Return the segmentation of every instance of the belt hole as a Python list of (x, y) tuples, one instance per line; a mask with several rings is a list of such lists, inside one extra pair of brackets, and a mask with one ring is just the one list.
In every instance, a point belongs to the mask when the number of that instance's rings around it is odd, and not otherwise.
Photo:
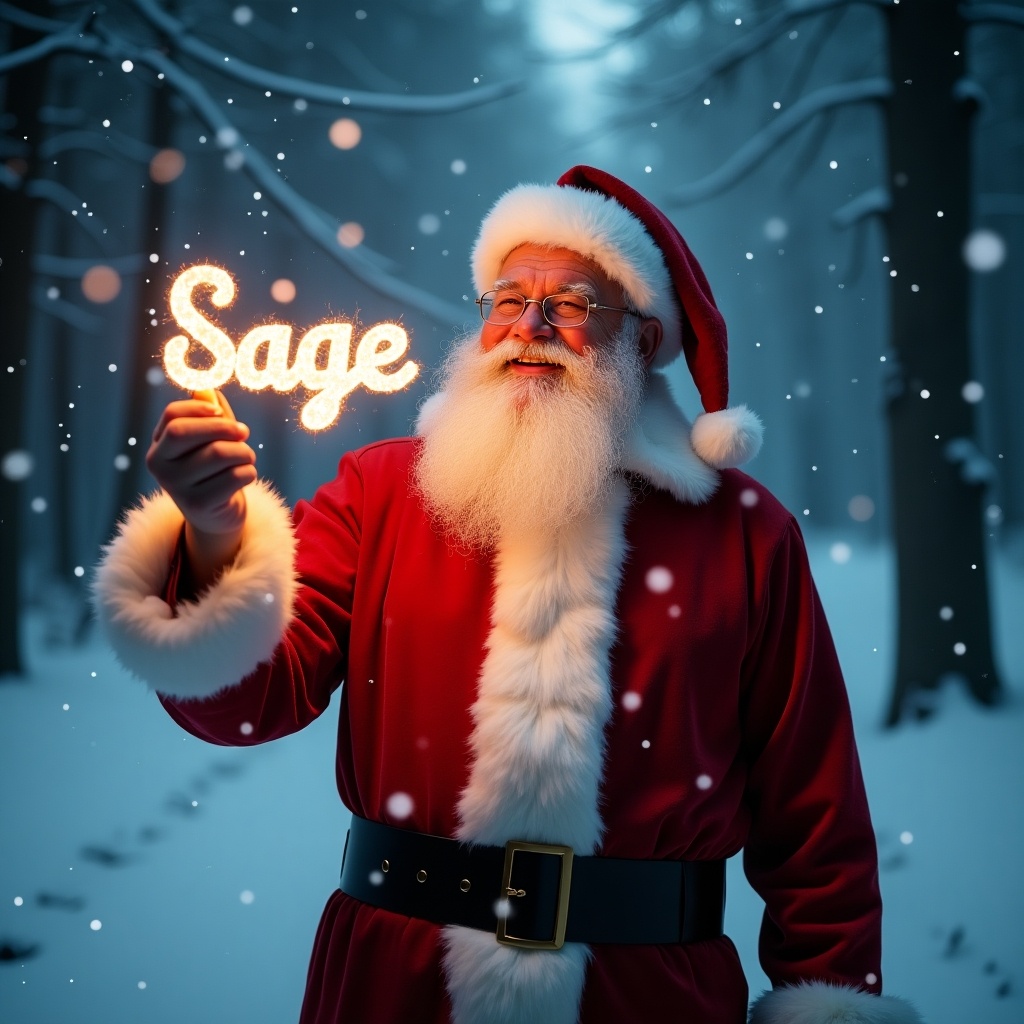
[(390, 869), (390, 865), (389, 860), (385, 859), (381, 863), (381, 869), (383, 873), (387, 873)]
[(427, 872), (423, 869), (419, 869), (416, 874), (416, 880), (420, 883), (424, 883), (427, 879)]
[(469, 879), (463, 878), (460, 883), (460, 888), (463, 893), (470, 891), (471, 883)]

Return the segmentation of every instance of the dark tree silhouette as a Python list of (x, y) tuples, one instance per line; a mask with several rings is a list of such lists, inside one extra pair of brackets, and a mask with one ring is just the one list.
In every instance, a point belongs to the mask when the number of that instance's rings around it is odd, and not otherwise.
[[(891, 500), (897, 570), (897, 654), (891, 695), (884, 719), (890, 727), (909, 714), (924, 718), (935, 710), (937, 690), (946, 678), (960, 678), (973, 698), (984, 705), (998, 704), (1004, 691), (994, 661), (981, 501), (994, 475), (976, 445), (972, 388), (970, 317), (972, 294), (962, 249), (972, 226), (971, 126), (981, 89), (966, 73), (971, 24), (989, 22), (1024, 27), (1024, 9), (1006, 4), (963, 4), (955, 0), (782, 0), (721, 49), (667, 77), (648, 98), (655, 110), (676, 103), (754, 58), (795, 26), (809, 21), (827, 35), (834, 30), (844, 9), (867, 5), (883, 13), (880, 34), (888, 49), (889, 75), (827, 84), (798, 97), (707, 175), (669, 192), (676, 207), (701, 202), (734, 187), (798, 132), (815, 122), (820, 130), (809, 139), (817, 156), (837, 109), (870, 102), (883, 113), (888, 144), (885, 178), (834, 212), (833, 227), (851, 227), (872, 216), (882, 219), (893, 271), (916, 284), (891, 291), (887, 399)], [(609, 45), (640, 35), (678, 12), (682, 3), (666, 0), (649, 8)], [(814, 60), (821, 38), (812, 36), (805, 49), (805, 65)], [(789, 85), (803, 75), (799, 59)]]
[[(126, 183), (136, 164), (172, 144), (183, 125), (199, 126), (225, 155), (224, 175), (245, 176), (307, 242), (372, 291), (447, 328), (464, 318), (464, 309), (398, 277), (391, 262), (366, 246), (349, 247), (339, 239), (337, 218), (300, 191), (249, 130), (257, 122), (244, 103), (226, 107), (216, 89), (225, 80), (247, 93), (350, 114), (359, 111), (402, 117), (456, 113), (503, 98), (521, 87), (517, 82), (482, 84), (472, 90), (433, 95), (368, 91), (305, 79), (246, 61), (230, 50), (202, 40), (203, 20), (196, 5), (180, 15), (155, 0), (117, 0), (100, 7), (76, 0), (33, 5), (28, 9), (0, 1), (0, 87), (3, 91), (5, 165), (0, 166), (0, 220), (3, 224), (0, 275), (0, 308), (4, 309), (5, 329), (1, 334), (4, 360), (2, 428), (0, 454), (6, 459), (0, 483), (0, 549), (5, 570), (0, 576), (0, 676), (22, 673), (18, 626), (24, 601), (16, 567), (23, 563), (20, 482), (31, 470), (21, 435), (24, 429), (24, 374), (30, 335), (34, 267), (61, 268), (74, 278), (98, 261), (140, 281), (134, 298), (143, 310), (162, 309), (166, 276), (139, 254), (161, 251), (154, 241), (171, 216), (163, 186), (150, 182), (139, 203), (137, 187), (123, 187), (120, 223), (102, 227), (92, 211), (75, 218), (76, 229), (89, 236), (99, 259), (70, 260), (62, 254), (34, 252), (42, 239), (35, 222), (38, 204), (50, 204), (69, 220), (84, 205), (68, 185), (82, 153), (124, 163)], [(121, 128), (100, 134), (91, 119), (53, 136), (38, 114), (71, 76), (91, 66), (117, 73), (133, 71), (149, 117), (134, 106), (126, 109)], [(132, 435), (145, 450), (148, 378), (158, 340), (151, 318), (134, 315), (130, 329), (133, 337), (119, 368), (127, 384), (127, 400), (118, 431), (119, 444)], [(66, 465), (58, 472), (59, 519), (68, 530), (87, 504), (109, 531), (120, 508), (135, 496), (136, 475), (122, 471), (112, 489), (106, 480), (90, 486), (89, 495), (72, 494)], [(71, 337), (96, 318), (69, 301), (44, 302), (42, 315), (62, 318), (61, 332)], [(63, 159), (38, 162), (40, 146), (57, 145)], [(64, 390), (73, 386), (64, 362), (54, 384)], [(370, 63), (351, 47), (354, 62)]]
[(973, 407), (962, 391), (972, 378), (969, 321), (969, 271), (960, 252), (970, 230), (971, 170), (971, 119), (977, 100), (965, 74), (967, 40), (962, 10), (956, 0), (934, 0), (930, 4), (906, 3), (889, 11), (889, 53), (893, 88), (887, 119), (892, 201), (887, 215), (890, 249), (895, 269), (909, 273), (922, 290), (895, 289), (891, 301), (891, 346), (896, 356), (888, 401), (892, 506), (897, 557), (898, 643), (894, 685), (885, 724), (895, 725), (907, 710), (927, 715), (934, 703), (929, 697), (946, 675), (962, 676), (973, 698), (986, 705), (997, 703), (1002, 691), (992, 651), (987, 567), (981, 504), (991, 473), (978, 468)]
[[(41, 61), (24, 64), (12, 70), (3, 85), (3, 109), (12, 151), (5, 164), (0, 166), (0, 224), (0, 308), (5, 322), (0, 335), (0, 409), (0, 459), (4, 459), (0, 482), (0, 562), (5, 567), (0, 576), (0, 674), (20, 674), (23, 668), (19, 639), (20, 607), (19, 567), (21, 563), (21, 482), (30, 470), (22, 439), (24, 392), (24, 370), (27, 363), (30, 307), (27, 301), (32, 279), (32, 246), (38, 210), (38, 198), (32, 194), (32, 183), (36, 182), (40, 125), (38, 113), (46, 88), (46, 64)], [(7, 43), (12, 50), (20, 49), (39, 35), (29, 18), (6, 26)]]

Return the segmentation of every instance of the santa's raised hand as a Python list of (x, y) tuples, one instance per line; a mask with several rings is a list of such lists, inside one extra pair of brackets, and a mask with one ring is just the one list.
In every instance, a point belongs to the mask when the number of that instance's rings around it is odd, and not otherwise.
[(246, 515), (245, 487), (256, 479), (256, 452), (246, 443), (250, 428), (236, 419), (227, 400), (219, 391), (197, 391), (189, 398), (168, 403), (156, 427), (146, 460), (149, 471), (178, 507), (186, 521), (186, 543), (189, 561), (196, 584), (201, 588), (211, 582), (220, 570), (234, 558), (239, 546)]

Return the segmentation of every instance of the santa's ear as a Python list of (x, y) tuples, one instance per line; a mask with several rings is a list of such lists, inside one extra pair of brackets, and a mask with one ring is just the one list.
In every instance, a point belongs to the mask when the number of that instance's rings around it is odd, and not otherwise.
[(641, 356), (644, 362), (645, 367), (650, 368), (656, 357), (661, 346), (664, 335), (663, 326), (660, 319), (653, 317), (642, 319), (638, 344)]

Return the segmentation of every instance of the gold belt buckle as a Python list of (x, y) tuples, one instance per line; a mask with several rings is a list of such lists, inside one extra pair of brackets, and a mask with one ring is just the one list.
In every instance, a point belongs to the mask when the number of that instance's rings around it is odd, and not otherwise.
[(498, 915), (496, 937), (500, 944), (530, 949), (557, 950), (564, 945), (569, 903), (573, 855), (573, 850), (570, 846), (535, 843), (511, 840), (506, 843), (502, 877), (500, 901), (523, 897), (527, 893), (512, 888), (511, 883), (513, 860), (516, 852), (538, 853), (560, 857), (560, 872), (554, 930), (552, 939), (529, 939), (508, 934), (508, 915)]

